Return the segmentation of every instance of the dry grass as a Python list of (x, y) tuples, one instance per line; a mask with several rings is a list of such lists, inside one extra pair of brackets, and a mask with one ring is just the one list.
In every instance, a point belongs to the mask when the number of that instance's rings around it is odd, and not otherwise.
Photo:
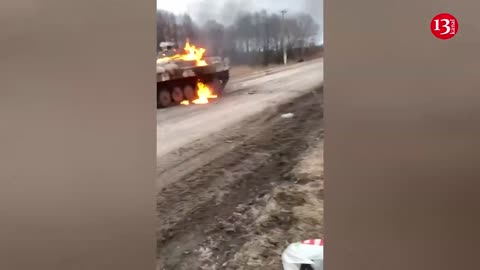
[(241, 65), (237, 66), (232, 66), (230, 69), (230, 74), (232, 77), (236, 77), (248, 75), (253, 73), (263, 71), (269, 69), (273, 67), (279, 66), (280, 65), (262, 66), (252, 66), (244, 65)]
[(297, 181), (276, 187), (270, 195), (266, 206), (256, 219), (254, 231), (250, 240), (246, 242), (228, 265), (228, 269), (240, 269), (244, 270), (263, 269), (281, 269), (281, 254), (289, 243), (315, 238), (323, 238), (323, 142), (318, 142), (316, 146), (311, 147), (293, 172)]

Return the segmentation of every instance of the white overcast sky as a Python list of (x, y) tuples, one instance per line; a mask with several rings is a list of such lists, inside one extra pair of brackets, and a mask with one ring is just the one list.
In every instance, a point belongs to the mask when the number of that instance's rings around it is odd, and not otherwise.
[(157, 8), (169, 11), (178, 14), (188, 12), (193, 18), (198, 20), (198, 14), (196, 14), (202, 6), (205, 12), (211, 13), (213, 17), (215, 12), (219, 13), (223, 7), (227, 2), (231, 2), (235, 3), (240, 7), (246, 10), (254, 11), (264, 9), (270, 12), (278, 12), (283, 9), (286, 9), (291, 12), (309, 12), (315, 19), (321, 23), (323, 22), (323, 0), (261, 0), (263, 1), (256, 0), (157, 0)]
[[(242, 2), (251, 2), (251, 4), (254, 4), (255, 8), (260, 9), (264, 8), (267, 9), (276, 9), (280, 10), (284, 8), (295, 10), (305, 10), (305, 5), (302, 0), (265, 0), (259, 1), (239, 0)], [(157, 8), (167, 10), (172, 12), (177, 13), (187, 12), (188, 8), (197, 3), (201, 3), (202, 0), (165, 0), (157, 0)], [(320, 6), (324, 6), (323, 5), (323, 0), (313, 0), (304, 2), (313, 2), (322, 3)], [(207, 2), (226, 2), (228, 1), (216, 0), (211, 0)]]
[[(237, 0), (157, 0), (157, 9), (167, 10), (176, 14), (189, 13), (196, 22), (202, 23), (209, 19), (214, 19), (225, 24), (229, 24), (234, 18), (236, 13), (242, 11), (258, 11), (265, 8), (269, 13), (279, 12), (283, 9), (287, 9), (289, 13), (304, 12), (311, 14), (317, 22), (321, 25), (321, 29), (318, 41), (323, 42), (323, 0)], [(228, 4), (228, 8), (224, 7)]]

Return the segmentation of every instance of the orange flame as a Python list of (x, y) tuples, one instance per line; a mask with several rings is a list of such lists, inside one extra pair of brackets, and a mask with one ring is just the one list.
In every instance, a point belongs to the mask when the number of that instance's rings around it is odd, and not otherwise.
[(208, 86), (198, 81), (197, 86), (197, 96), (199, 97), (191, 102), (187, 100), (183, 100), (180, 104), (186, 106), (192, 104), (207, 104), (209, 103), (209, 99), (213, 99), (218, 97), (214, 94), (213, 93)]
[(197, 104), (207, 104), (209, 101), (209, 99), (216, 98), (217, 98), (217, 95), (214, 95), (208, 86), (200, 82), (198, 82), (197, 85), (197, 92), (198, 98), (192, 101), (192, 103)]
[(196, 48), (195, 45), (190, 45), (189, 40), (187, 40), (184, 48), (187, 53), (187, 55), (184, 55), (184, 60), (195, 60), (198, 67), (199, 66), (203, 66), (207, 65), (205, 61), (203, 60), (202, 59), (204, 52), (205, 54), (205, 49), (203, 48)]
[(187, 40), (184, 49), (185, 50), (185, 54), (177, 54), (171, 57), (164, 57), (170, 59), (177, 60), (192, 61), (196, 61), (196, 65), (199, 66), (206, 66), (207, 64), (205, 60), (202, 60), (204, 54), (206, 50), (203, 48), (196, 48), (196, 46), (195, 45), (191, 45), (188, 39)]

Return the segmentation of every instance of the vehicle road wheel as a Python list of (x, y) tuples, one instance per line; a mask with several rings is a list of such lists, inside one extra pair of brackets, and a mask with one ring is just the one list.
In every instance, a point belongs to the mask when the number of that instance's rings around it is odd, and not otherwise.
[(228, 80), (228, 78), (222, 78), (221, 80), (222, 88), (222, 92), (224, 90), (227, 84)]
[(223, 91), (222, 83), (218, 78), (214, 78), (211, 83), (211, 86), (214, 93), (219, 96), (222, 95)]
[(183, 90), (184, 95), (185, 99), (189, 100), (190, 101), (194, 100), (196, 97), (195, 89), (190, 85), (185, 85), (184, 89)]
[(174, 102), (178, 104), (182, 102), (184, 98), (184, 94), (183, 93), (182, 88), (181, 88), (177, 86), (173, 88), (172, 93), (172, 98)]
[(166, 89), (162, 89), (158, 91), (157, 98), (157, 103), (160, 108), (162, 108), (169, 107), (172, 103), (172, 98), (170, 92)]

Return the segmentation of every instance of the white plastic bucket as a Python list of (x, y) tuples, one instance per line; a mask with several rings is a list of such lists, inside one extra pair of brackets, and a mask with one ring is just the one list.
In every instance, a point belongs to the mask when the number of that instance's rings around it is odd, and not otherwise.
[(303, 265), (308, 265), (314, 270), (323, 270), (323, 262), (324, 244), (322, 239), (310, 239), (312, 240), (307, 240), (297, 243), (292, 243), (286, 248), (282, 254), (282, 262), (284, 270), (300, 270)]

